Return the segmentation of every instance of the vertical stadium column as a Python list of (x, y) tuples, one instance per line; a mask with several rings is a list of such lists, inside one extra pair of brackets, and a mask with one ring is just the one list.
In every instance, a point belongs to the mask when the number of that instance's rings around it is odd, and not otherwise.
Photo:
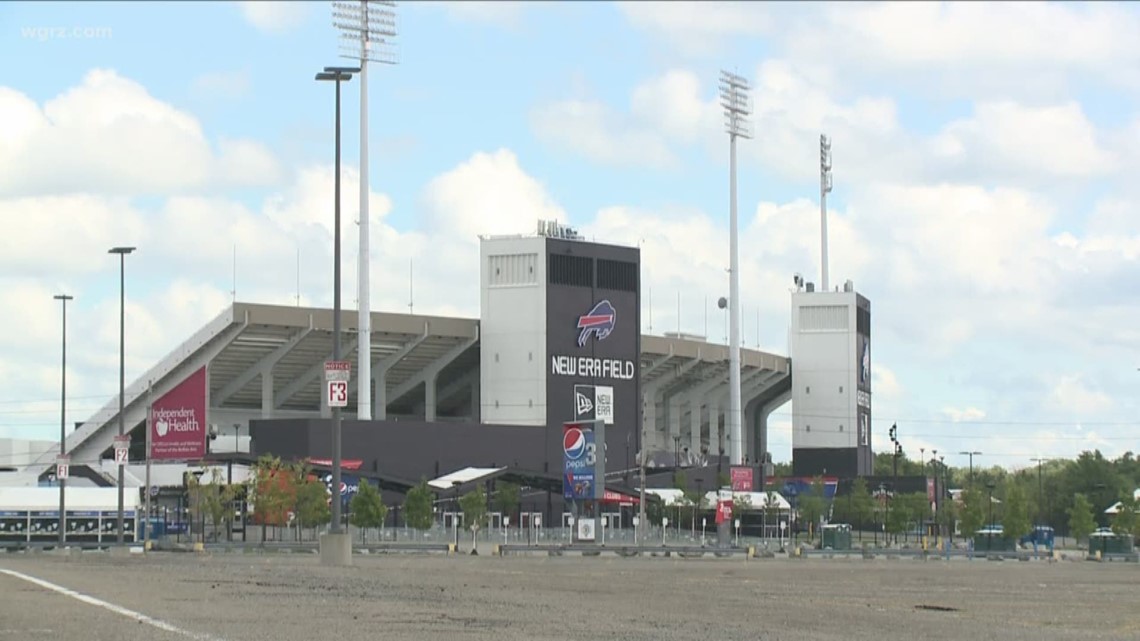
[(425, 402), (425, 422), (434, 422), (436, 418), (436, 406), (437, 386), (438, 370), (432, 370), (425, 378), (424, 384)]
[(478, 376), (473, 376), (470, 386), (470, 415), (471, 421), (477, 423), (481, 422), (481, 413), (480, 396), (481, 392), (480, 385), (480, 380)]
[(265, 419), (269, 419), (273, 418), (274, 401), (274, 378), (270, 369), (262, 371), (260, 375), (261, 383), (261, 418)]
[(709, 396), (709, 443), (710, 453), (720, 457), (719, 448), (723, 445), (720, 422), (721, 416), (721, 397), (725, 394), (721, 392)]
[(694, 455), (698, 455), (701, 450), (702, 400), (701, 396), (690, 394), (688, 402), (690, 407), (690, 439), (689, 446), (690, 450)]
[(668, 399), (668, 407), (667, 411), (668, 425), (668, 434), (667, 445), (670, 451), (675, 453), (677, 447), (676, 440), (681, 434), (681, 396), (677, 394), (673, 394)]

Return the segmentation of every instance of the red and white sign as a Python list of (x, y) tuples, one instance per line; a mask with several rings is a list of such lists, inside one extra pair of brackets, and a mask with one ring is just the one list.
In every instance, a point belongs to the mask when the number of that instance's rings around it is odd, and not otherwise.
[(325, 361), (324, 368), (326, 381), (349, 381), (351, 372), (351, 362), (342, 360), (336, 361)]
[(735, 492), (752, 492), (754, 487), (754, 477), (753, 468), (746, 466), (731, 466), (730, 471), (731, 490)]
[(114, 437), (114, 455), (116, 464), (120, 466), (128, 465), (129, 459), (129, 436), (125, 435), (118, 435)]
[(69, 478), (69, 456), (61, 456), (57, 457), (56, 474), (57, 479), (62, 480)]
[[(341, 468), (349, 470), (359, 470), (363, 463), (363, 460), (355, 459), (342, 459), (341, 464)], [(325, 467), (332, 467), (332, 460), (325, 458), (309, 458), (308, 461), (311, 465)]]
[(206, 455), (207, 425), (207, 377), (206, 368), (204, 365), (152, 404), (150, 419), (150, 458), (156, 460), (189, 460), (202, 458)]
[(640, 500), (636, 497), (623, 494), (607, 489), (604, 493), (603, 503), (617, 503), (622, 506), (631, 506), (636, 504)]
[(716, 522), (718, 525), (726, 522), (730, 522), (732, 518), (733, 504), (732, 500), (720, 500), (717, 505)]
[(327, 402), (329, 407), (347, 407), (348, 403), (348, 381), (344, 380), (331, 380), (327, 382)]

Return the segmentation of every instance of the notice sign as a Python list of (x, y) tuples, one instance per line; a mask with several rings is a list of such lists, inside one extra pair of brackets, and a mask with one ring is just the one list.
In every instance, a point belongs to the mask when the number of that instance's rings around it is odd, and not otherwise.
[(206, 455), (207, 418), (207, 373), (204, 365), (152, 404), (150, 416), (150, 458), (154, 460), (183, 460), (200, 459)]

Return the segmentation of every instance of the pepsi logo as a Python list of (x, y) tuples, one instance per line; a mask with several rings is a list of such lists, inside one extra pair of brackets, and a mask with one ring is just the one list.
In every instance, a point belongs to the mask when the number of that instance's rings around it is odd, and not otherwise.
[(586, 440), (585, 436), (580, 428), (569, 428), (564, 434), (564, 452), (568, 459), (575, 460), (581, 458), (586, 449)]

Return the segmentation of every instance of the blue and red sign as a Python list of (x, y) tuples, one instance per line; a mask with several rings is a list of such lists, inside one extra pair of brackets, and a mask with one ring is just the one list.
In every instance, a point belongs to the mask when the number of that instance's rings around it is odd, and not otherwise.
[(580, 331), (578, 341), (579, 347), (584, 347), (591, 333), (600, 341), (605, 339), (613, 332), (616, 322), (616, 312), (609, 300), (601, 300), (590, 311), (578, 318), (577, 326)]
[(563, 482), (564, 498), (582, 500), (594, 499), (596, 451), (595, 446), (594, 430), (586, 424), (566, 423), (563, 432), (563, 443), (564, 463)]

